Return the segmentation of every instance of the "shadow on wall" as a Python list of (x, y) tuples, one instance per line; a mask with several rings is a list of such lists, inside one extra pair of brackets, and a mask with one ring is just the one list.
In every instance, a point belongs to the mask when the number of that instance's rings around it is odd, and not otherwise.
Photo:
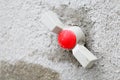
[(46, 68), (40, 65), (30, 63), (26, 63), (22, 61), (16, 62), (15, 65), (9, 63), (4, 61), (1, 61), (0, 68), (1, 66), (0, 73), (1, 71), (0, 76), (0, 80), (60, 80), (59, 78), (59, 74), (56, 72), (48, 68)]
[(86, 42), (85, 46), (89, 48), (90, 50), (91, 41), (92, 43), (92, 38), (90, 34), (90, 31), (95, 23), (95, 22), (92, 21), (90, 17), (89, 15), (88, 17), (88, 13), (92, 10), (91, 9), (85, 6), (81, 7), (77, 8), (79, 9), (74, 9), (67, 6), (69, 5), (61, 5), (61, 6), (57, 8), (53, 7), (52, 10), (57, 13), (60, 17), (60, 18), (62, 21), (64, 23), (71, 26), (77, 26), (81, 27), (81, 28), (83, 31), (86, 37)]
[(69, 5), (61, 5), (61, 6), (56, 8), (54, 7), (53, 6), (52, 10), (57, 13), (60, 17), (60, 18), (62, 21), (64, 23), (71, 26), (77, 26), (81, 27), (84, 32), (87, 38), (88, 34), (89, 36), (89, 31), (90, 31), (95, 22), (93, 22), (90, 18), (90, 16), (88, 16), (88, 13), (91, 9), (85, 6), (81, 7), (77, 9), (74, 9), (67, 6)]
[[(92, 39), (89, 34), (92, 27), (93, 27), (94, 23), (90, 18), (88, 15), (87, 15), (90, 10), (89, 8), (85, 7), (81, 7), (77, 9), (74, 9), (67, 6), (69, 5), (62, 5), (59, 7), (53, 7), (50, 9), (59, 15), (62, 22), (67, 25), (73, 26), (77, 26), (81, 27), (86, 36), (86, 45), (89, 49), (88, 43), (91, 44), (89, 43), (93, 40)], [(75, 66), (80, 66), (80, 65), (77, 61), (73, 56), (71, 51), (61, 50), (62, 49), (58, 49), (57, 48), (56, 53), (51, 54), (52, 56), (50, 59), (53, 61), (60, 61), (64, 62), (62, 61), (67, 61), (71, 63), (77, 65)]]

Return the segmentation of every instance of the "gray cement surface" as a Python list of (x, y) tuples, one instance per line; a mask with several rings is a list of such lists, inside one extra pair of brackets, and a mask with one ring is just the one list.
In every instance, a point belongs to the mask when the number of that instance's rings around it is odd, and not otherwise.
[[(120, 0), (0, 0), (0, 80), (120, 80)], [(44, 24), (41, 23), (41, 13), (46, 11), (49, 10), (53, 11), (57, 13), (64, 24), (71, 25), (76, 25), (82, 28), (86, 36), (86, 47), (95, 55), (99, 58), (98, 62), (96, 62), (92, 69), (85, 69), (81, 67), (81, 66), (73, 56), (71, 53), (71, 51), (67, 51), (62, 49), (58, 46), (57, 39), (57, 35), (51, 32), (46, 28)]]

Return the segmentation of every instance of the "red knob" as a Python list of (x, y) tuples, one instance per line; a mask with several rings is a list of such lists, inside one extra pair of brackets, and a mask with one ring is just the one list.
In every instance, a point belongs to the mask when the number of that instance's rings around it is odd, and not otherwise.
[(65, 49), (68, 49), (69, 50), (74, 48), (76, 44), (76, 36), (72, 31), (68, 30), (62, 30), (58, 35), (58, 42), (61, 47)]

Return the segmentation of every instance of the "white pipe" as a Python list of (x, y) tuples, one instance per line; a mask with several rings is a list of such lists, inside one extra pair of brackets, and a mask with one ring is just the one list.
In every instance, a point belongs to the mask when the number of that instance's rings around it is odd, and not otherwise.
[(64, 25), (59, 19), (56, 13), (55, 13), (51, 11), (47, 11), (47, 12), (41, 14), (41, 22), (51, 31), (58, 34), (62, 29), (63, 29)]
[(96, 60), (97, 60), (97, 57), (92, 54), (86, 47), (83, 46), (85, 45), (81, 45), (77, 44), (72, 51), (74, 56), (81, 64), (84, 68), (91, 68)]

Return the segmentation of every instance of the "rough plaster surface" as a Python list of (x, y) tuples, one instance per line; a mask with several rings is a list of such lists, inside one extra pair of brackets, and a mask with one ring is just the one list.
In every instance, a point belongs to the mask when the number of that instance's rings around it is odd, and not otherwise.
[[(0, 0), (0, 80), (120, 80), (120, 25), (120, 0), (50, 0)], [(60, 48), (57, 43), (57, 35), (56, 35), (52, 33), (42, 24), (40, 20), (41, 16), (41, 12), (43, 12), (47, 10), (51, 10), (55, 12), (59, 15), (61, 20), (66, 24), (71, 25), (76, 25), (81, 27), (84, 32), (86, 36), (86, 47), (99, 58), (99, 60), (94, 66), (92, 69), (85, 69), (81, 67), (81, 66), (73, 56), (72, 57), (71, 51), (66, 51)]]

